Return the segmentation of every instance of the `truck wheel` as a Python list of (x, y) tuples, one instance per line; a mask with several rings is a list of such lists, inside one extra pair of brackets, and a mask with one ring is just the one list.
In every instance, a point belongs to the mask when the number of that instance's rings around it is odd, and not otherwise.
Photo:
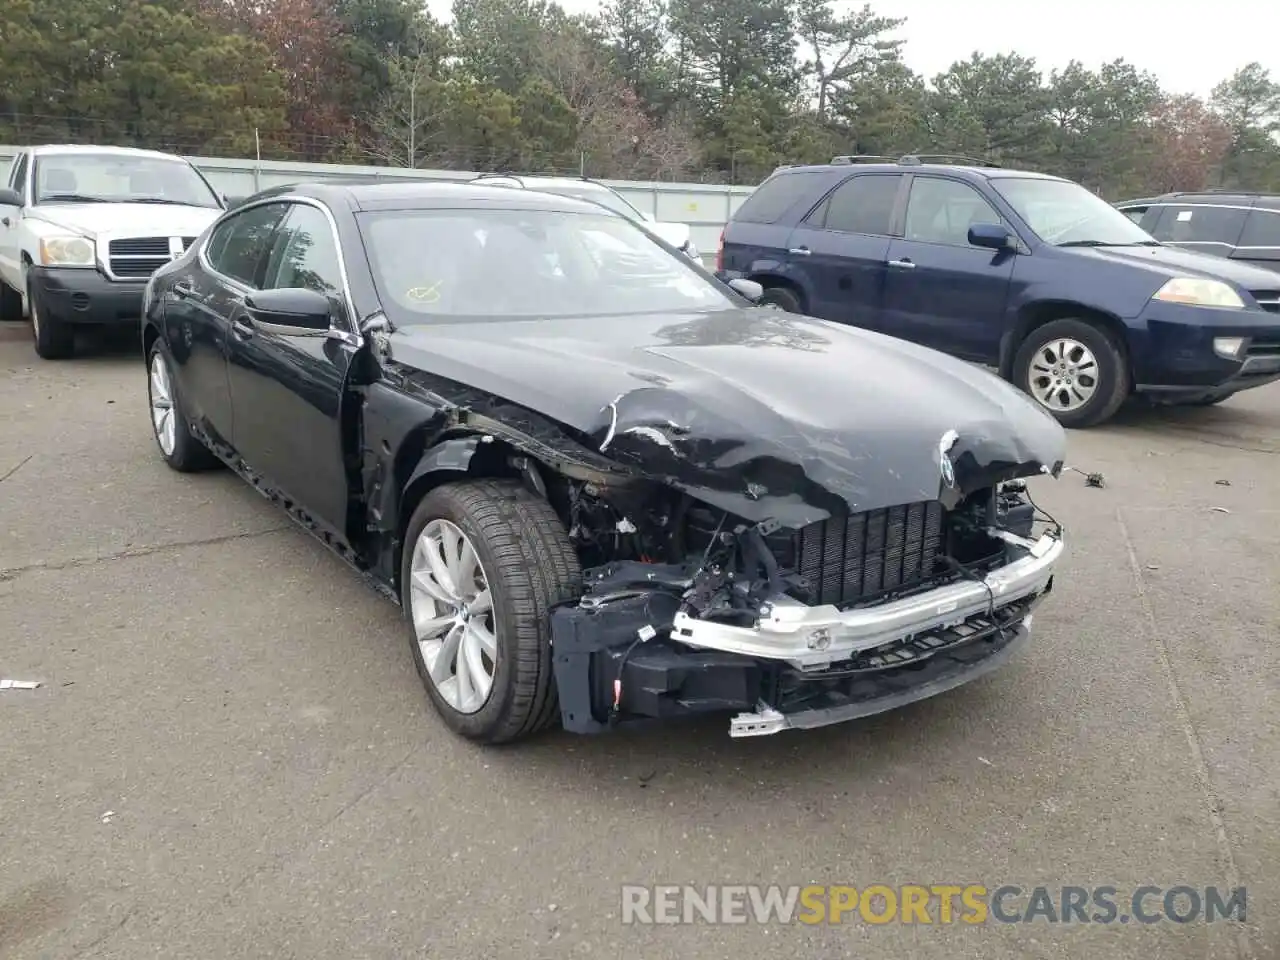
[(1033, 330), (1018, 350), (1014, 363), (1014, 382), (1067, 428), (1085, 428), (1107, 421), (1116, 413), (1131, 391), (1131, 378), (1123, 352), (1108, 332), (1085, 320), (1064, 317)]
[(70, 358), (74, 349), (74, 327), (47, 314), (43, 300), (38, 294), (34, 286), (28, 283), (28, 309), (35, 351), (43, 359), (55, 360)]
[(760, 300), (760, 304), (772, 304), (787, 312), (795, 314), (803, 314), (804, 312), (799, 296), (791, 288), (776, 286), (766, 288)]
[(165, 462), (175, 471), (187, 473), (210, 469), (218, 464), (217, 458), (199, 441), (190, 432), (167, 354), (158, 340), (152, 345), (148, 360), (148, 392), (149, 410), (155, 438)]
[(22, 297), (19, 292), (0, 281), (0, 322), (17, 322), (23, 319)]
[(549, 504), (516, 481), (478, 480), (445, 485), (430, 492), (416, 508), (407, 527), (401, 569), (401, 595), (415, 666), (437, 711), (454, 732), (481, 743), (494, 744), (518, 740), (551, 725), (559, 715), (552, 669), (549, 612), (552, 605), (581, 595), (580, 563), (559, 518)]

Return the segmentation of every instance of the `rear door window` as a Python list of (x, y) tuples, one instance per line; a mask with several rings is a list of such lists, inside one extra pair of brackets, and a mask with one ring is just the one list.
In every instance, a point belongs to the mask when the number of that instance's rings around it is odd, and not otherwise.
[(1188, 205), (1169, 205), (1162, 208), (1160, 215), (1151, 232), (1155, 239), (1163, 242), (1177, 244), (1181, 243), (1211, 246), (1218, 249), (1209, 252), (1221, 252), (1226, 248), (1232, 248), (1239, 242), (1248, 211), (1240, 208), (1192, 204)]
[(801, 174), (781, 174), (767, 180), (754, 191), (732, 217), (734, 221), (765, 224), (774, 224), (812, 188), (812, 178)]
[(1280, 249), (1280, 210), (1253, 209), (1248, 215), (1238, 245), (1244, 248), (1267, 248)]
[(900, 174), (860, 174), (847, 179), (816, 209), (807, 222), (812, 226), (840, 232), (879, 236), (890, 236), (893, 212), (901, 179)]
[(1126, 207), (1121, 210), (1130, 220), (1136, 224), (1140, 224), (1147, 211), (1148, 207)]

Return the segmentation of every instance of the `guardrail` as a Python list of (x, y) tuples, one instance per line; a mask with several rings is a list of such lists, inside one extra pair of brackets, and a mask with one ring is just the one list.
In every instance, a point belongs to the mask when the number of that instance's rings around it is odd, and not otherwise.
[[(230, 196), (245, 196), (266, 188), (307, 180), (393, 178), (411, 180), (465, 180), (476, 176), (477, 172), (428, 169), (272, 161), (191, 156), (187, 158), (207, 177), (216, 189)], [(603, 180), (639, 208), (660, 220), (690, 224), (693, 241), (706, 260), (714, 254), (721, 228), (752, 191), (753, 187), (709, 184)], [(6, 175), (17, 147), (0, 145), (0, 175)]]

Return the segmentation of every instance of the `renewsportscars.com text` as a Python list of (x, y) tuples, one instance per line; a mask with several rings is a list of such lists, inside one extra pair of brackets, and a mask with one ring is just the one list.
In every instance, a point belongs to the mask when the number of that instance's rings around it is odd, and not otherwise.
[(622, 891), (622, 923), (627, 924), (839, 924), (844, 923), (965, 924), (974, 925), (986, 923), (1113, 924), (1191, 923), (1246, 919), (1246, 888), (1143, 885), (1126, 892), (1114, 886), (1039, 886), (959, 884), (912, 885), (828, 886), (691, 885), (623, 886)]

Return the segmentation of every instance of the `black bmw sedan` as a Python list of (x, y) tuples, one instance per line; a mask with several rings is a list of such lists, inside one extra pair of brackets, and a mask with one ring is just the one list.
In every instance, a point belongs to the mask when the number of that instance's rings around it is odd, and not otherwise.
[(1008, 383), (970, 365), (894, 338), (756, 305), (761, 289), (747, 280), (724, 284), (626, 219), (576, 199), (473, 184), (328, 184), (275, 188), (229, 210), (147, 285), (142, 322), (150, 414), (159, 453), (175, 471), (230, 466), (403, 607), (409, 648), (428, 695), (451, 730), (486, 743), (514, 740), (556, 723), (581, 734), (638, 721), (723, 712), (733, 737), (848, 721), (946, 691), (1000, 666), (1028, 642), (1033, 610), (1049, 592), (1063, 546), (1062, 528), (1035, 513), (1024, 478), (1061, 471), (1065, 436), (1055, 420)]

